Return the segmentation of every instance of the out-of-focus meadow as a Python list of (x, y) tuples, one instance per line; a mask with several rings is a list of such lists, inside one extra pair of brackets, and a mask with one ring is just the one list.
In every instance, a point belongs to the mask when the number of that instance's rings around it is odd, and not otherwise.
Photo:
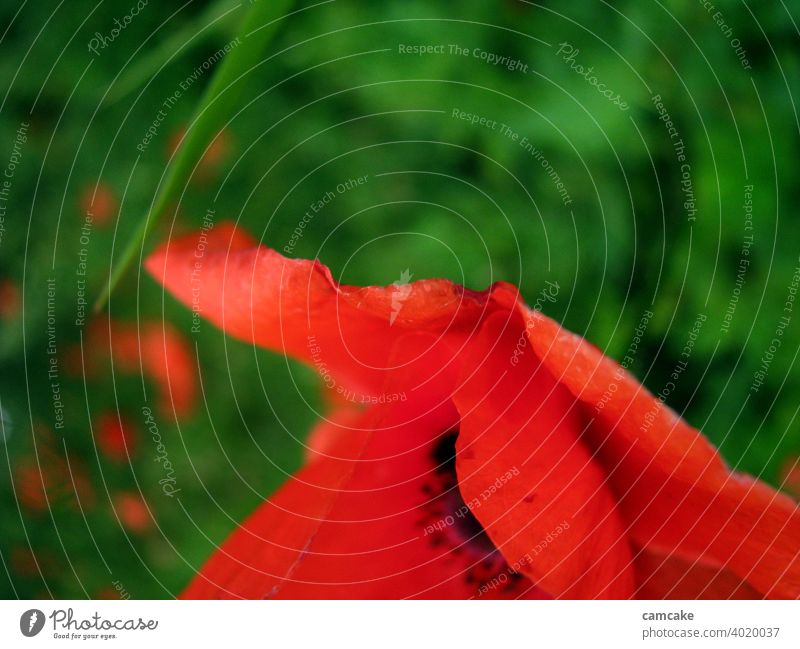
[[(442, 276), (479, 290), (500, 279), (516, 284), (532, 306), (550, 281), (559, 287), (555, 298), (537, 301), (543, 311), (617, 359), (718, 445), (729, 464), (798, 494), (798, 424), (800, 305), (793, 301), (800, 278), (799, 63), (798, 5), (689, 2), (497, 2), (295, 3), (247, 78), (232, 119), (220, 132), (144, 246), (230, 218), (291, 257), (318, 257), (345, 283), (373, 285)], [(242, 44), (239, 30), (248, 2), (131, 2), (6, 3), (0, 11), (0, 168), (0, 397), (3, 467), (0, 471), (0, 594), (6, 597), (169, 597), (179, 592), (210, 551), (301, 462), (303, 438), (324, 404), (314, 371), (229, 338), (173, 300), (134, 263), (102, 313), (94, 315), (90, 306), (108, 281), (110, 269), (147, 214), (171, 158), (221, 60)], [(164, 349), (184, 376), (164, 378)]]

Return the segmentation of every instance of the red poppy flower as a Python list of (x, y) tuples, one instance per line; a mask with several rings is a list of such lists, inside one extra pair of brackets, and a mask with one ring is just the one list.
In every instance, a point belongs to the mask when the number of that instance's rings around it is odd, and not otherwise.
[(42, 510), (46, 509), (48, 502), (48, 486), (51, 482), (48, 474), (44, 473), (38, 469), (34, 461), (28, 460), (21, 463), (16, 467), (15, 474), (16, 491), (18, 500), (25, 508), (33, 510)]
[(59, 573), (60, 567), (58, 560), (47, 551), (39, 550), (35, 552), (31, 546), (16, 545), (11, 548), (10, 557), (11, 569), (20, 576), (28, 578), (33, 577), (38, 577), (51, 576)]
[(34, 511), (44, 511), (58, 505), (64, 504), (73, 509), (87, 510), (94, 505), (94, 493), (88, 476), (82, 463), (73, 457), (65, 457), (58, 447), (52, 433), (41, 427), (37, 427), (35, 433), (37, 438), (36, 455), (21, 460), (15, 468), (15, 493), (20, 504), (27, 509)]
[[(196, 168), (196, 180), (203, 181), (212, 178), (228, 155), (232, 147), (232, 139), (229, 130), (222, 129), (215, 136), (204, 151)], [(180, 127), (169, 137), (167, 145), (167, 155), (171, 159), (183, 144), (186, 133), (186, 127)]]
[(117, 211), (119, 205), (116, 197), (112, 189), (106, 184), (102, 182), (88, 184), (82, 191), (80, 199), (80, 207), (83, 213), (91, 215), (93, 224), (104, 225), (108, 224)]
[(20, 296), (20, 292), (17, 286), (8, 279), (0, 280), (0, 320), (10, 320), (14, 318), (19, 314), (21, 301)]
[(403, 288), (403, 301), (397, 300), (397, 286), (356, 288), (337, 284), (319, 262), (284, 258), (228, 224), (220, 224), (209, 236), (199, 269), (195, 255), (198, 235), (166, 243), (146, 262), (149, 270), (172, 294), (232, 335), (305, 361), (319, 372), (327, 388), (372, 404), (356, 416), (347, 406), (322, 422), (311, 438), (310, 461), (231, 535), (186, 590), (184, 597), (371, 598), (552, 597), (565, 598), (694, 597), (800, 597), (800, 514), (794, 502), (761, 482), (730, 470), (707, 440), (592, 345), (522, 303), (516, 288), (502, 282), (478, 293), (442, 280), (423, 280)]
[(120, 492), (113, 497), (113, 507), (116, 515), (125, 528), (134, 533), (138, 534), (142, 534), (150, 530), (153, 525), (153, 520), (148, 507), (144, 501), (138, 494), (131, 492)]
[(167, 322), (146, 321), (140, 324), (109, 320), (95, 320), (89, 323), (83, 361), (80, 348), (70, 351), (68, 358), (68, 368), (74, 373), (92, 377), (101, 374), (102, 361), (111, 361), (114, 371), (126, 374), (143, 373), (158, 386), (158, 406), (162, 413), (183, 416), (191, 414), (197, 401), (198, 390), (194, 358), (189, 344), (184, 335)]
[(133, 422), (115, 412), (105, 412), (98, 416), (95, 423), (95, 433), (100, 450), (107, 458), (118, 461), (123, 461), (133, 456), (137, 443), (137, 433)]

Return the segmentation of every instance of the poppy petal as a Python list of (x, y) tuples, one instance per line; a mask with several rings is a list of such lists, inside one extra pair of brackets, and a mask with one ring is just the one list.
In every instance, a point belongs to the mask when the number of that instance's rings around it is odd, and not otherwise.
[(334, 450), (337, 456), (310, 463), (289, 479), (275, 495), (259, 507), (212, 555), (198, 574), (182, 594), (183, 599), (226, 599), (231, 598), (260, 599), (272, 596), (306, 554), (306, 550), (339, 496), (340, 491), (350, 478), (354, 469), (354, 463), (346, 458), (358, 458), (361, 454), (368, 435), (361, 431), (342, 431)]
[(687, 559), (678, 555), (667, 555), (651, 550), (643, 550), (637, 554), (635, 562), (637, 579), (636, 597), (640, 599), (678, 599), (685, 600), (708, 599), (760, 599), (761, 595), (744, 580), (737, 577), (723, 567), (698, 560)]
[(461, 417), (457, 462), (459, 483), (465, 502), (474, 504), (474, 514), (511, 565), (520, 565), (522, 571), (553, 596), (569, 598), (626, 598), (632, 594), (634, 585), (631, 558), (624, 527), (602, 469), (579, 438), (584, 424), (571, 407), (572, 397), (531, 354), (517, 356), (518, 362), (512, 363), (520, 338), (526, 336), (520, 317), (497, 313), (486, 321), (480, 334), (470, 346), (473, 372), (453, 397)]
[(287, 258), (264, 246), (258, 246), (231, 223), (223, 222), (208, 232), (169, 241), (156, 250), (146, 262), (147, 271), (180, 301), (193, 308), (234, 337), (290, 355), (311, 365), (328, 381), (327, 377), (363, 394), (375, 394), (393, 368), (387, 362), (387, 357), (398, 337), (409, 331), (428, 331), (454, 338), (457, 344), (472, 334), (483, 316), (499, 308), (509, 311), (518, 300), (518, 292), (510, 285), (499, 283), (484, 292), (474, 292), (444, 280), (424, 280), (403, 286), (355, 287), (341, 285), (334, 281), (329, 270), (319, 262)]
[(310, 462), (318, 458), (327, 456), (336, 449), (339, 438), (343, 435), (349, 434), (358, 429), (359, 424), (363, 418), (363, 411), (352, 405), (343, 405), (329, 412), (310, 432), (306, 441), (306, 448), (305, 459)]
[(367, 599), (499, 597), (540, 598), (547, 595), (518, 573), (510, 570), (479, 529), (469, 527), (466, 512), (447, 508), (460, 501), (454, 478), (444, 489), (441, 483), (441, 464), (437, 451), (440, 441), (459, 421), (451, 402), (440, 405), (419, 401), (376, 406), (364, 413), (357, 430), (345, 427), (329, 439), (336, 440), (329, 454), (316, 458), (295, 475), (223, 544), (184, 593), (185, 598), (225, 597), (307, 599)]
[(709, 441), (636, 381), (628, 372), (580, 337), (570, 333), (537, 312), (527, 312), (528, 342), (545, 367), (580, 400), (587, 415), (594, 418), (587, 435), (607, 469), (630, 533), (639, 546), (668, 554), (675, 551), (686, 557), (721, 566), (757, 589), (762, 595), (779, 598), (800, 598), (800, 511), (792, 500), (761, 482), (729, 470)]

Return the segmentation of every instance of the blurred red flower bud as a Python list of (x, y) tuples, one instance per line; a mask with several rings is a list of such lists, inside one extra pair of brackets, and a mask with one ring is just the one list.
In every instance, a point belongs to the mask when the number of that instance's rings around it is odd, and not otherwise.
[(132, 420), (115, 412), (105, 412), (96, 417), (94, 430), (97, 442), (101, 452), (110, 459), (118, 461), (123, 461), (133, 457), (138, 441), (138, 435)]
[(93, 224), (100, 225), (104, 225), (108, 224), (116, 213), (119, 206), (118, 201), (114, 193), (108, 185), (102, 182), (88, 184), (82, 191), (79, 202), (80, 208), (83, 214), (91, 216)]
[(20, 292), (16, 284), (9, 280), (5, 279), (0, 281), (0, 319), (5, 320), (10, 320), (16, 317), (19, 312), (21, 304)]
[(153, 526), (153, 520), (148, 507), (140, 495), (133, 492), (124, 491), (116, 494), (113, 499), (113, 506), (116, 514), (120, 521), (128, 531), (137, 534), (143, 534), (150, 530)]

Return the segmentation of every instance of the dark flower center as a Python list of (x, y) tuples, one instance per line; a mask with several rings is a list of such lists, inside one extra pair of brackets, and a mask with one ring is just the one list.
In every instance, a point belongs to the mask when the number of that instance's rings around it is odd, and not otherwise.
[(482, 526), (463, 499), (458, 484), (456, 470), (456, 441), (458, 434), (458, 429), (447, 432), (441, 436), (434, 447), (432, 454), (435, 465), (434, 472), (439, 481), (440, 488), (439, 492), (440, 506), (444, 516), (444, 522), (449, 522), (462, 543), (467, 542), (472, 549), (483, 554), (491, 554), (497, 552), (495, 547)]
[(464, 501), (459, 488), (456, 470), (456, 440), (458, 436), (458, 428), (446, 432), (436, 442), (430, 451), (433, 470), (423, 487), (424, 499), (421, 509), (424, 513), (420, 522), (425, 536), (434, 547), (447, 549), (452, 556), (460, 558), (464, 564), (463, 578), (466, 583), (474, 587), (476, 596), (514, 598), (531, 588), (532, 584), (526, 577), (510, 568), (502, 555), (497, 549), (472, 511), (472, 506)]

